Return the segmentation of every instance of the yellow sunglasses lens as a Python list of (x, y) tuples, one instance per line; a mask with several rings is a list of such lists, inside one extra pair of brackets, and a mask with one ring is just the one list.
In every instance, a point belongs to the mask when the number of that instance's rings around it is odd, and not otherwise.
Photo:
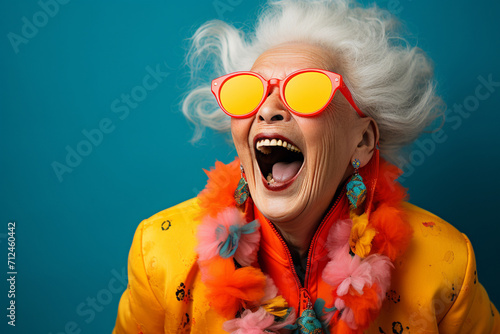
[(332, 82), (328, 76), (319, 72), (305, 72), (294, 76), (287, 83), (284, 91), (285, 99), (290, 107), (296, 112), (302, 114), (312, 114), (322, 109), (328, 102), (332, 92)]
[(235, 76), (225, 81), (220, 90), (220, 101), (225, 110), (229, 113), (236, 116), (246, 115), (256, 109), (263, 97), (264, 91), (264, 87), (262, 81), (256, 76), (245, 74)]

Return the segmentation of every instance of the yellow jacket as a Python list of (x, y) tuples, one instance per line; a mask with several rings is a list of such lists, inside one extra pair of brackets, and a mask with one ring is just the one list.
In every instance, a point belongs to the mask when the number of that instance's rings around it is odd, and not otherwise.
[[(489, 299), (485, 290), (478, 281), (474, 253), (468, 238), (439, 217), (406, 202), (403, 206), (414, 232), (412, 241), (407, 251), (395, 264), (391, 287), (380, 314), (366, 333), (500, 333), (499, 313)], [(197, 219), (199, 208), (195, 198), (158, 213), (142, 222), (136, 230), (129, 256), (128, 270), (129, 284), (120, 301), (114, 333), (225, 333), (222, 329), (223, 319), (211, 309), (205, 295), (205, 287), (201, 281), (195, 252)]]

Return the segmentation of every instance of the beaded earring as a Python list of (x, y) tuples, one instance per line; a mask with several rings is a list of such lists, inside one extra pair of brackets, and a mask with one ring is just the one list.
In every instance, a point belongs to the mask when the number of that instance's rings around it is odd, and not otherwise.
[(350, 203), (351, 209), (356, 209), (362, 204), (365, 199), (366, 195), (366, 187), (361, 176), (360, 176), (358, 172), (360, 165), (360, 160), (355, 158), (352, 162), (352, 166), (354, 167), (355, 171), (346, 186), (347, 194)]
[(247, 199), (249, 197), (249, 193), (248, 184), (246, 180), (246, 177), (242, 165), (240, 165), (241, 175), (241, 177), (237, 187), (234, 193), (235, 200), (238, 205), (242, 205)]

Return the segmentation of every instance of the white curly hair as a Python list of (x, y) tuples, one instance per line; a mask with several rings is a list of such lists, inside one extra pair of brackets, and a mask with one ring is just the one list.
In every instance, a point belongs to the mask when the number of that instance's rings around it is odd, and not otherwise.
[(380, 151), (386, 157), (393, 162), (402, 148), (413, 142), (442, 112), (444, 103), (436, 93), (432, 62), (420, 48), (410, 46), (399, 31), (399, 23), (390, 13), (375, 6), (365, 8), (349, 0), (271, 0), (263, 9), (253, 31), (248, 34), (220, 20), (212, 20), (201, 26), (191, 39), (187, 62), (190, 69), (193, 88), (185, 96), (182, 103), (182, 110), (187, 119), (195, 124), (194, 142), (201, 139), (205, 126), (225, 133), (230, 130), (230, 120), (219, 107), (210, 91), (210, 79), (232, 72), (249, 70), (259, 55), (269, 49), (284, 43), (305, 42), (321, 46), (334, 53), (336, 61), (336, 72), (342, 74), (359, 108), (377, 122), (380, 132)]

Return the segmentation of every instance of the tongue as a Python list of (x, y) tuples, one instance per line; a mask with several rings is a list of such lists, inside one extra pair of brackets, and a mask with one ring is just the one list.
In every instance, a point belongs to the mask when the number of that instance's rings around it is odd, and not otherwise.
[(295, 161), (290, 163), (284, 162), (278, 162), (273, 165), (272, 170), (272, 174), (274, 181), (279, 182), (285, 182), (291, 179), (296, 175), (300, 168), (302, 163), (301, 161)]

